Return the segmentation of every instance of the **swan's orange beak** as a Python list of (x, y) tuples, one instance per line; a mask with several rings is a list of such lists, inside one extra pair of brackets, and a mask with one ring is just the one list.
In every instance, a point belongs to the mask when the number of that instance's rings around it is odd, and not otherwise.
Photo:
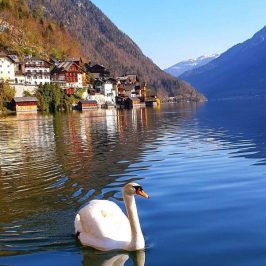
[(137, 190), (136, 193), (137, 194), (147, 199), (148, 197), (149, 199), (149, 195), (148, 194), (143, 191), (145, 190)]

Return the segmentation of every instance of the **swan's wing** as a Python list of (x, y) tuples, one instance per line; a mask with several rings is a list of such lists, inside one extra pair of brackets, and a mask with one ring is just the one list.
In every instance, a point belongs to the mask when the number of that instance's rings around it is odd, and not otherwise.
[(80, 218), (80, 222), (85, 233), (96, 239), (103, 240), (105, 239), (118, 241), (129, 242), (131, 238), (131, 230), (128, 219), (119, 207), (118, 205), (113, 202), (105, 200), (93, 200), (86, 206), (79, 211)]

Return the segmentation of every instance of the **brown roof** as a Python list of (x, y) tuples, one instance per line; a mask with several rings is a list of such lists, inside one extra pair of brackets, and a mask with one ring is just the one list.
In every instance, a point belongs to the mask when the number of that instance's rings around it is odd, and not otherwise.
[(80, 100), (81, 105), (82, 104), (91, 103), (96, 103), (97, 105), (97, 101), (95, 100)]
[(38, 99), (35, 97), (15, 97), (14, 100), (16, 103), (23, 102), (38, 102)]
[(0, 56), (1, 58), (5, 58), (5, 57), (9, 59), (10, 60), (15, 63), (16, 62), (14, 58), (13, 59), (12, 55), (9, 55), (3, 51), (0, 51)]
[(52, 73), (52, 74), (56, 73), (60, 73), (64, 71), (68, 71), (68, 70), (72, 64), (76, 65), (78, 68), (82, 70), (83, 69), (74, 62), (72, 61), (63, 61), (65, 62), (61, 62), (53, 68)]

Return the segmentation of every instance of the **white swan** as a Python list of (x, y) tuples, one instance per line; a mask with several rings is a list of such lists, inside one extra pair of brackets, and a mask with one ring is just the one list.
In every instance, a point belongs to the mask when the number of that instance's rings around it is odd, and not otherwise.
[(74, 226), (75, 224), (75, 232), (82, 244), (99, 250), (106, 251), (116, 249), (120, 249), (130, 251), (144, 249), (145, 244), (138, 216), (134, 195), (139, 195), (145, 198), (149, 197), (144, 191), (140, 185), (136, 183), (129, 183), (123, 187), (123, 197), (127, 212), (128, 218), (126, 216), (119, 207), (118, 205), (113, 202), (106, 200), (94, 200), (80, 210), (76, 216)]

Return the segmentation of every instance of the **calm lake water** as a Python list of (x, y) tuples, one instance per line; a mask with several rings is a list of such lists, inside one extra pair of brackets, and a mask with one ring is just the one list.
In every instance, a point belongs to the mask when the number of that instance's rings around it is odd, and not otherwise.
[[(125, 265), (148, 265), (266, 265), (266, 99), (250, 99), (237, 101), (211, 102), (203, 105), (189, 104), (176, 104), (162, 105), (161, 109), (103, 110), (80, 113), (50, 115), (28, 114), (0, 118), (0, 265)], [(145, 252), (100, 252), (80, 246), (73, 236), (73, 222), (76, 212), (91, 199), (108, 199), (114, 201), (124, 208), (121, 198), (121, 186), (130, 181), (138, 181), (151, 196), (149, 200), (138, 198), (137, 202), (141, 222), (147, 245)], [(120, 263), (113, 263), (120, 259)]]

